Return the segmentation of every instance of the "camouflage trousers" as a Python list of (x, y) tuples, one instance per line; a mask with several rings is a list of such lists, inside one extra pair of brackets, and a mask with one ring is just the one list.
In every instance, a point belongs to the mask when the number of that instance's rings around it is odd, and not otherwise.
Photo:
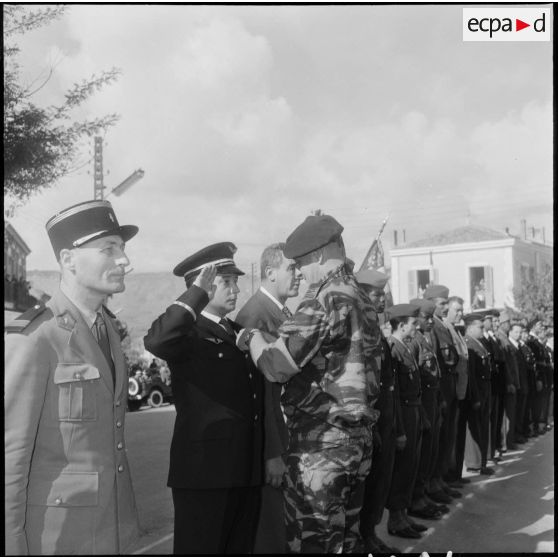
[(285, 504), (287, 545), (290, 552), (305, 554), (331, 554), (362, 553), (364, 549), (359, 531), (359, 515), (364, 496), (364, 482), (371, 466), (372, 454), (372, 430), (370, 426), (364, 427), (359, 426), (345, 429), (331, 428), (321, 435), (319, 440), (297, 439), (296, 433), (291, 433), (287, 462), (287, 484), (284, 492)]

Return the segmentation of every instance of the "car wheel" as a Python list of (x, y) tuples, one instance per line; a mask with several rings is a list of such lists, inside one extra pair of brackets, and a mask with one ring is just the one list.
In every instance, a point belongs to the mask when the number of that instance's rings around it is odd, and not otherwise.
[(136, 378), (134, 378), (130, 377), (128, 381), (128, 394), (130, 397), (134, 397), (140, 393), (140, 387), (139, 383)]
[(128, 410), (134, 412), (132, 411), (136, 411), (140, 409), (142, 403), (141, 400), (128, 400)]
[(149, 395), (147, 401), (148, 404), (152, 407), (156, 408), (161, 406), (163, 402), (164, 398), (163, 397), (163, 393), (158, 389), (153, 389)]

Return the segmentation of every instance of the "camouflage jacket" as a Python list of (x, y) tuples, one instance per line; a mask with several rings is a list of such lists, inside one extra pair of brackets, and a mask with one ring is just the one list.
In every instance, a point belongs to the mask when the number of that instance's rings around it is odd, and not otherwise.
[(292, 376), (285, 386), (282, 403), (290, 432), (303, 438), (319, 440), (323, 434), (333, 426), (343, 428), (356, 423), (372, 424), (377, 421), (378, 411), (373, 408), (379, 392), (378, 368), (381, 333), (376, 324), (372, 323), (374, 313), (368, 296), (358, 285), (353, 275), (342, 265), (332, 271), (321, 281), (311, 285), (293, 317), (282, 324), (278, 333), (300, 371)]

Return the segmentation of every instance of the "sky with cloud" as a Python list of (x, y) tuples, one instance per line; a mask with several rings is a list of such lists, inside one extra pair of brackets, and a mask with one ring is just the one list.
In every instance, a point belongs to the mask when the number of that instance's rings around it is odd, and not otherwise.
[[(93, 96), (77, 115), (91, 117), (118, 112), (121, 121), (104, 136), (105, 185), (114, 187), (137, 168), (145, 169), (145, 177), (120, 197), (110, 197), (121, 223), (137, 223), (141, 232), (127, 247), (134, 269), (144, 271), (167, 271), (188, 254), (210, 243), (229, 239), (238, 245), (237, 262), (248, 270), (266, 245), (283, 239), (314, 209), (334, 215), (344, 226), (348, 255), (360, 263), (386, 215), (390, 214), (384, 243), (389, 250), (395, 229), (404, 230), (409, 241), (471, 223), (519, 233), (522, 217), (530, 226), (545, 227), (547, 241), (552, 237), (552, 42), (462, 42), (462, 5), (304, 6), (82, 5), (72, 5), (60, 20), (19, 37), (22, 79), (31, 82), (54, 66), (53, 77), (34, 99), (39, 104), (57, 103), (72, 83), (115, 66), (123, 70), (119, 81)], [(93, 197), (89, 142), (79, 159), (85, 166), (21, 207), (11, 221), (31, 249), (27, 269), (55, 269), (56, 265), (43, 226), (49, 217), (64, 207)]]

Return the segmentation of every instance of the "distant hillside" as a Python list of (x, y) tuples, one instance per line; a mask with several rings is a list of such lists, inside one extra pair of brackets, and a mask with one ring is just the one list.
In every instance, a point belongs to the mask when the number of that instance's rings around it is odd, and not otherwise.
[[(126, 290), (122, 293), (114, 296), (109, 305), (112, 311), (116, 313), (119, 318), (127, 324), (133, 342), (142, 338), (155, 318), (160, 315), (173, 300), (184, 291), (185, 285), (183, 280), (165, 272), (148, 273), (132, 272), (126, 278)], [(35, 289), (39, 289), (50, 295), (57, 289), (59, 282), (59, 273), (55, 271), (40, 271), (35, 270), (27, 272), (27, 279)], [(251, 295), (252, 287), (252, 277), (248, 274), (239, 278), (239, 285), (240, 291), (237, 303), (237, 310), (241, 308)], [(259, 277), (254, 280), (254, 289), (259, 288)], [(289, 302), (289, 307), (294, 308), (297, 299)], [(235, 317), (237, 312), (233, 312), (230, 317)]]

